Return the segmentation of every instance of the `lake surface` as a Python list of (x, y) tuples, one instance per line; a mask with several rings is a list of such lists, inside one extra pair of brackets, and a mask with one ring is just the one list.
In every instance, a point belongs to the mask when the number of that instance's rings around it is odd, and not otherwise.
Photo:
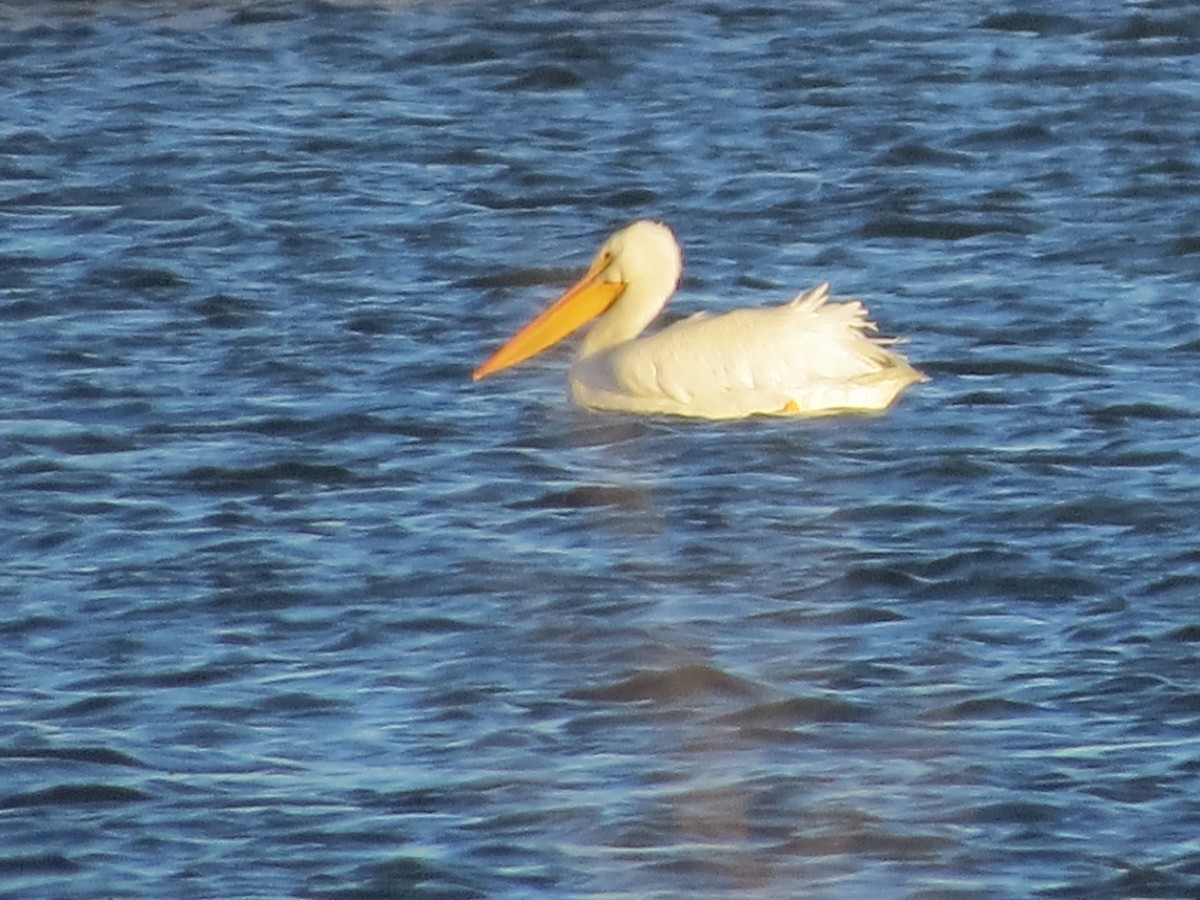
[[(0, 11), (0, 890), (2, 898), (667, 898), (1193, 898), (1200, 895), (1200, 18), (1191, 2), (909, 3), (563, 3), (15, 3)], [(685, 245), (687, 273), (671, 314), (778, 303), (822, 279), (858, 298), (930, 378), (883, 416), (719, 423), (587, 413), (566, 401), (567, 348), (477, 385), (469, 371), (579, 273), (609, 231), (642, 216), (667, 220)]]

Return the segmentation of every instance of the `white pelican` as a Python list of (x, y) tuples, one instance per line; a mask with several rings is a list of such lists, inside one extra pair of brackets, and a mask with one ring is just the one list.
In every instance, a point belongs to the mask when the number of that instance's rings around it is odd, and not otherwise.
[(926, 379), (904, 357), (884, 346), (891, 341), (867, 335), (875, 328), (861, 302), (828, 303), (829, 284), (821, 284), (776, 307), (737, 310), (712, 317), (702, 312), (645, 336), (640, 336), (674, 293), (682, 273), (682, 252), (671, 230), (663, 224), (637, 220), (605, 241), (584, 276), (551, 306), (522, 329), (472, 373), (476, 381), (536, 355), (594, 318), (568, 375), (574, 402), (592, 409), (724, 419), (755, 415), (812, 416), (884, 410), (906, 386)]

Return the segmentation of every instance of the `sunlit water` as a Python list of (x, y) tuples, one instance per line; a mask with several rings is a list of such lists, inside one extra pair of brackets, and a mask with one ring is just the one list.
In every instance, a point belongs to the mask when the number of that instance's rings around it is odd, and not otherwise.
[[(0, 895), (7, 897), (471, 898), (476, 897), (1153, 898), (1200, 895), (1200, 469), (1200, 327), (1200, 19), (1191, 3), (905, 4), (713, 2), (666, 4), (53, 4), (5, 7), (0, 18)], [(638, 216), (668, 220), (686, 246), (687, 274), (674, 313), (778, 302), (822, 279), (865, 302), (931, 379), (881, 417), (718, 423), (588, 414), (566, 402), (566, 349), (476, 386), (470, 369), (578, 273), (607, 232)]]

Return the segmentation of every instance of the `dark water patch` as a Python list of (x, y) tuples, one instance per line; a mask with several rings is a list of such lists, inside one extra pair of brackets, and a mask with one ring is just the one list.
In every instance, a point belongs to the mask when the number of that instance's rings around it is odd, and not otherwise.
[(1185, 874), (1176, 874), (1169, 870), (1178, 866), (1168, 862), (1162, 866), (1140, 865), (1121, 859), (1115, 859), (1105, 868), (1122, 870), (1110, 876), (1087, 878), (1040, 891), (1039, 896), (1069, 900), (1121, 900), (1132, 897), (1167, 900), (1195, 896), (1198, 884), (1196, 879)]
[(72, 683), (69, 688), (76, 690), (107, 689), (133, 686), (166, 689), (198, 687), (236, 680), (245, 674), (248, 664), (205, 663), (201, 665), (173, 670), (165, 670), (154, 672), (124, 672), (118, 671)]
[[(1135, 174), (1142, 175), (1162, 175), (1170, 177), (1175, 184), (1181, 189), (1187, 189), (1189, 183), (1194, 182), (1195, 178), (1200, 172), (1200, 162), (1195, 162), (1179, 155), (1170, 154), (1164, 156), (1137, 169)], [(1154, 142), (1154, 135), (1149, 139)]]
[(661, 858), (656, 858), (644, 863), (645, 867), (654, 873), (681, 880), (685, 884), (692, 882), (731, 890), (744, 874), (742, 865), (736, 861), (723, 859), (697, 850), (685, 851), (681, 850), (672, 855)]
[(969, 168), (979, 164), (974, 156), (963, 152), (943, 150), (918, 143), (903, 143), (895, 146), (876, 158), (875, 165), (903, 167), (918, 166), (940, 166)]
[[(1045, 148), (1063, 145), (1063, 140), (1051, 127), (1035, 122), (1018, 122), (996, 128), (980, 128), (960, 138), (957, 143), (968, 150), (982, 151), (1011, 146), (1029, 148)], [(1068, 181), (1073, 180), (1073, 174), (1064, 170), (1057, 170), (1049, 173), (1044, 177)]]
[(1192, 692), (1173, 696), (1167, 702), (1167, 709), (1173, 713), (1195, 717), (1200, 715), (1200, 692)]
[(301, 140), (295, 147), (298, 152), (309, 155), (322, 156), (336, 154), (342, 154), (356, 149), (359, 143), (355, 140), (331, 136), (318, 136)]
[(1189, 459), (1188, 455), (1179, 450), (1135, 450), (1133, 451), (1122, 451), (1105, 458), (1105, 463), (1115, 467), (1139, 469), (1150, 469), (1168, 466), (1179, 466), (1187, 463)]
[(1013, 397), (1001, 391), (968, 391), (950, 399), (951, 406), (980, 407), (1013, 406)]
[(58, 785), (40, 790), (11, 794), (0, 799), (0, 809), (16, 809), (32, 807), (49, 807), (105, 805), (134, 803), (150, 799), (150, 796), (139, 790), (125, 786), (99, 783), (83, 783)]
[(458, 786), (447, 784), (443, 786), (418, 787), (379, 791), (373, 790), (354, 790), (349, 797), (356, 806), (383, 814), (404, 816), (467, 813), (475, 809), (472, 799)]
[(465, 198), (467, 202), (494, 212), (505, 213), (575, 207), (579, 205), (592, 202), (595, 198), (584, 196), (575, 191), (562, 190), (556, 191), (547, 191), (513, 190), (507, 193), (485, 188), (480, 188), (469, 192)]
[[(210, 597), (208, 603), (215, 609), (255, 614), (296, 608), (300, 609), (314, 605), (317, 594), (313, 592), (301, 591), (284, 587), (279, 587), (240, 585), (223, 586)], [(279, 580), (280, 573), (273, 571), (267, 574), (273, 580)]]
[(970, 578), (932, 582), (921, 589), (920, 596), (936, 599), (963, 599), (968, 597), (1002, 599), (1012, 602), (1033, 602), (1051, 604), (1069, 604), (1077, 600), (1095, 597), (1101, 586), (1094, 578), (1072, 572), (1032, 572), (1021, 574), (1009, 574), (993, 572), (982, 572)]
[(405, 633), (412, 633), (428, 635), (436, 635), (457, 634), (485, 628), (484, 624), (437, 616), (407, 618), (389, 626), (389, 630)]
[(1167, 640), (1183, 643), (1200, 643), (1200, 624), (1190, 624), (1171, 631), (1166, 635)]
[(1141, 402), (1137, 403), (1115, 404), (1091, 411), (1089, 415), (1099, 424), (1122, 424), (1129, 420), (1165, 421), (1193, 419), (1199, 414), (1195, 411), (1159, 403)]
[(995, 697), (982, 697), (964, 700), (923, 713), (922, 718), (929, 721), (956, 721), (980, 719), (987, 720), (1014, 720), (1028, 717), (1039, 709), (1032, 704)]
[(332, 879), (335, 883), (328, 887), (320, 885), (304, 890), (304, 896), (320, 900), (376, 900), (407, 897), (434, 900), (484, 900), (491, 892), (487, 889), (474, 886), (471, 873), (461, 866), (451, 871), (446, 871), (416, 856), (397, 856), (385, 862), (368, 865), (350, 875)]
[(746, 698), (756, 695), (758, 688), (753, 683), (740, 679), (712, 666), (697, 664), (688, 664), (671, 670), (639, 673), (605, 686), (568, 691), (565, 696), (572, 699), (625, 703), (638, 702), (669, 703), (694, 697), (711, 696), (731, 698)]
[(1113, 802), (1136, 805), (1152, 802), (1169, 797), (1172, 792), (1166, 779), (1153, 776), (1132, 776), (1127, 778), (1111, 780), (1103, 784), (1085, 788), (1085, 793)]
[(149, 291), (161, 289), (180, 289), (186, 287), (188, 283), (180, 274), (170, 269), (125, 265), (103, 265), (93, 270), (88, 279), (89, 284), (96, 287), (132, 291)]
[(870, 220), (860, 229), (862, 238), (871, 239), (926, 240), (956, 242), (993, 234), (1022, 235), (1030, 233), (1032, 226), (1006, 221), (975, 221), (940, 219), (926, 219), (897, 216), (887, 216)]
[(23, 128), (15, 130), (0, 138), (0, 153), (15, 157), (31, 156), (32, 157), (45, 156), (54, 152), (58, 146), (50, 136), (40, 129)]
[(194, 468), (183, 473), (182, 477), (200, 491), (213, 494), (236, 493), (277, 493), (302, 485), (334, 486), (352, 482), (356, 476), (350, 469), (339, 465), (310, 463), (297, 460), (283, 460), (278, 462), (262, 466), (238, 467), (204, 466)]
[(1047, 522), (1056, 525), (1070, 524), (1079, 525), (1114, 525), (1128, 527), (1140, 527), (1147, 524), (1153, 525), (1161, 515), (1161, 505), (1157, 500), (1147, 499), (1118, 498), (1104, 495), (1092, 495), (1052, 505), (1048, 511)]
[(1172, 352), (1185, 353), (1191, 354), (1200, 353), (1200, 339), (1184, 341), (1183, 343), (1170, 347)]
[(1070, 16), (1026, 11), (1014, 11), (988, 15), (978, 24), (979, 28), (1009, 32), (1022, 32), (1044, 37), (1079, 34), (1092, 30), (1094, 25)]
[[(421, 438), (432, 438), (442, 433), (444, 426), (430, 422), (413, 422), (387, 418), (374, 413), (348, 410), (321, 416), (277, 415), (173, 423), (169, 425), (159, 424), (146, 428), (146, 432), (153, 435), (225, 438), (231, 436), (262, 436), (272, 438), (283, 437), (305, 441), (335, 441), (340, 438), (359, 438), (379, 435)], [(272, 471), (281, 479), (294, 478), (302, 481), (306, 473), (321, 478), (338, 476), (336, 469), (302, 461), (281, 460), (273, 466), (247, 471), (245, 477), (269, 476)], [(185, 474), (205, 481), (213, 479), (221, 481), (225, 471), (218, 467), (202, 467)], [(240, 470), (233, 469), (235, 480)]]
[(43, 614), (35, 614), (6, 620), (0, 620), (0, 635), (15, 637), (21, 637), (66, 626), (68, 623), (66, 619)]
[[(907, 591), (921, 583), (913, 575), (897, 566), (855, 565), (836, 579), (839, 587), (851, 592), (863, 589), (882, 589), (901, 592)], [(894, 507), (865, 509), (856, 514), (867, 520), (903, 520), (910, 517), (918, 518), (927, 512), (926, 508), (911, 504), (903, 504)], [(887, 609), (863, 609), (849, 614), (859, 617), (856, 622), (863, 623), (861, 617), (865, 616), (867, 620), (875, 622), (903, 620), (902, 614)]]
[(293, 691), (275, 694), (260, 701), (256, 707), (258, 712), (269, 715), (300, 716), (318, 716), (343, 711), (348, 707), (342, 701), (330, 699), (302, 691)]
[(792, 627), (870, 626), (904, 621), (907, 617), (896, 610), (887, 607), (859, 604), (836, 608), (815, 610), (806, 605), (823, 596), (841, 597), (854, 596), (856, 592), (847, 589), (841, 578), (835, 578), (822, 584), (781, 595), (779, 599), (804, 604), (803, 608), (776, 610), (758, 615), (762, 620)]
[(647, 209), (653, 209), (661, 203), (660, 195), (652, 189), (644, 187), (617, 189), (607, 197), (606, 204), (609, 208), (617, 210), (629, 210), (637, 213)]
[(1200, 235), (1185, 235), (1177, 238), (1170, 244), (1169, 251), (1173, 256), (1188, 256), (1200, 254)]
[[(58, 311), (45, 303), (34, 299), (19, 299), (0, 303), (0, 321), (26, 321), (45, 316), (57, 315)], [(18, 286), (10, 284), (6, 287), (13, 288)]]
[(367, 313), (365, 314), (357, 314), (348, 319), (345, 324), (347, 330), (360, 335), (373, 337), (395, 333), (398, 327), (398, 318), (386, 313)]
[(250, 326), (261, 322), (264, 312), (263, 306), (254, 300), (234, 295), (220, 293), (211, 295), (191, 306), (192, 311), (201, 317), (210, 328), (231, 329)]
[(1064, 816), (1064, 810), (1056, 804), (1015, 801), (986, 804), (966, 811), (959, 817), (962, 824), (978, 824), (999, 825), (1015, 827), (1045, 826), (1061, 822)]
[(535, 498), (510, 504), (511, 509), (578, 510), (606, 507), (610, 507), (620, 510), (634, 511), (646, 508), (647, 500), (645, 491), (633, 488), (625, 488), (613, 486), (592, 485), (575, 487), (560, 491), (547, 493)]
[(146, 764), (130, 755), (105, 747), (74, 747), (72, 748), (0, 748), (0, 759), (55, 760), (103, 765), (142, 768)]
[(53, 852), (33, 855), (0, 856), (0, 876), (8, 878), (27, 878), (43, 875), (72, 875), (81, 871), (83, 866), (68, 857)]
[[(1121, 707), (1123, 715), (1128, 715), (1140, 708), (1161, 708), (1171, 689), (1170, 683), (1163, 678), (1135, 675), (1122, 675), (1106, 678), (1098, 678), (1088, 683), (1085, 689), (1064, 691), (1057, 699), (1062, 702), (1075, 704), (1082, 708), (1091, 709), (1107, 704)], [(1125, 633), (1120, 638), (1120, 644), (1135, 647), (1148, 644), (1150, 640), (1149, 636)], [(1106, 700), (1105, 691), (1113, 691)]]
[(58, 369), (65, 370), (118, 369), (128, 366), (128, 356), (112, 345), (104, 352), (98, 352), (92, 347), (86, 345), (65, 346), (53, 345), (45, 351), (45, 362)]
[(947, 360), (941, 359), (924, 362), (924, 367), (932, 372), (968, 376), (993, 377), (1007, 375), (1049, 375), (1083, 377), (1103, 375), (1101, 367), (1089, 365), (1082, 361), (1063, 358), (1044, 359), (1011, 356), (1003, 358), (976, 357), (964, 359)]
[(1179, 44), (1190, 46), (1192, 42), (1200, 38), (1200, 24), (1193, 15), (1187, 14), (1179, 16), (1134, 14), (1119, 25), (1103, 33), (1103, 39), (1114, 42), (1131, 42), (1136, 43), (1166, 41), (1174, 46)]
[(517, 77), (505, 82), (500, 86), (502, 90), (557, 91), (582, 88), (585, 84), (585, 79), (570, 68), (558, 65), (540, 65)]
[(718, 717), (717, 722), (741, 728), (796, 727), (820, 723), (852, 723), (869, 721), (873, 716), (872, 710), (864, 705), (827, 697), (808, 696), (791, 698), (755, 705), (741, 711)]
[(86, 719), (94, 717), (106, 717), (112, 712), (134, 703), (136, 699), (132, 694), (116, 694), (107, 693), (85, 697), (62, 705), (47, 712), (49, 718), (77, 718)]
[[(67, 456), (88, 456), (123, 453), (137, 449), (137, 444), (126, 435), (111, 429), (101, 430), (67, 428), (56, 434), (18, 434), (13, 436), (23, 444), (42, 447)], [(63, 394), (63, 399), (95, 399), (97, 395), (89, 388), (81, 389), (68, 385)], [(107, 392), (101, 392), (99, 396), (107, 396)]]
[(405, 63), (414, 67), (439, 66), (450, 66), (454, 67), (469, 66), (496, 61), (501, 58), (503, 51), (498, 42), (487, 38), (472, 36), (463, 38), (430, 42), (426, 45), (420, 45), (404, 54)]
[(806, 857), (837, 857), (856, 856), (877, 857), (895, 860), (931, 860), (954, 846), (954, 842), (946, 837), (933, 834), (919, 834), (892, 832), (875, 829), (857, 829), (849, 832), (823, 835), (799, 836), (791, 838), (779, 848), (781, 852)]
[(1073, 567), (1060, 570), (1038, 570), (1026, 554), (1015, 550), (1010, 552), (989, 550), (949, 554), (922, 564), (910, 564), (922, 575), (922, 584), (914, 589), (915, 595), (931, 599), (994, 598), (1002, 598), (1012, 602), (1031, 601), (1063, 603), (1102, 595), (1103, 585), (1093, 574)]
[(538, 829), (540, 825), (549, 822), (566, 827), (577, 824), (580, 820), (589, 816), (589, 810), (578, 806), (560, 806), (556, 805), (549, 808), (527, 809), (501, 813), (467, 826), (469, 830), (480, 831), (490, 831), (494, 830), (507, 833), (524, 832)]
[(192, 703), (183, 705), (183, 710), (196, 725), (187, 732), (187, 740), (201, 746), (218, 746), (237, 740), (238, 732), (219, 728), (218, 725), (237, 725), (249, 721), (255, 717), (255, 710), (248, 704), (222, 704)]
[(240, 26), (255, 26), (281, 24), (298, 20), (304, 16), (303, 11), (291, 9), (271, 2), (270, 4), (252, 4), (236, 10), (228, 20), (231, 25)]
[[(830, 612), (821, 616), (814, 617), (814, 622), (827, 625), (843, 625), (852, 626), (886, 624), (906, 621), (908, 617), (892, 608), (864, 605), (854, 605), (841, 610)], [(843, 588), (851, 587), (855, 590), (862, 587), (868, 587), (893, 586), (897, 583), (888, 578), (881, 582), (872, 578), (862, 582), (852, 578), (848, 583), (844, 581), (839, 586)]]

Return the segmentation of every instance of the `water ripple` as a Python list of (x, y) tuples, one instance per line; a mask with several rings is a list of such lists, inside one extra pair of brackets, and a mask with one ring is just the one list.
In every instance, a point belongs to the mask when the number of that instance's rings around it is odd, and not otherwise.
[[(1182, 1), (1102, 9), (1072, 0), (1026, 9), (947, 3), (915, 14), (907, 5), (685, 3), (596, 7), (560, 0), (507, 9), (476, 3), (274, 2), (0, 9), (3, 127), (0, 131), (0, 521), (1, 895), (328, 897), (723, 896), (1196, 896), (1196, 573), (1197, 265), (1196, 16)], [(722, 424), (586, 414), (566, 401), (567, 352), (550, 353), (491, 385), (470, 384), (473, 365), (584, 268), (599, 236), (638, 216), (668, 219), (684, 241), (688, 272), (669, 317), (782, 300), (819, 279), (857, 297), (932, 378), (885, 416)]]

